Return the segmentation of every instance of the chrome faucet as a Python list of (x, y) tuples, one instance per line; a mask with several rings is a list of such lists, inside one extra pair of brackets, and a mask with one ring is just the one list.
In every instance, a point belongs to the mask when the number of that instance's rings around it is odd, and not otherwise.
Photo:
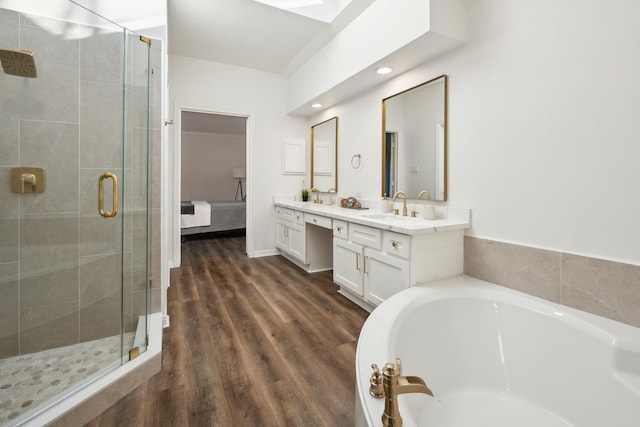
[(319, 199), (319, 195), (320, 193), (318, 189), (314, 187), (313, 189), (312, 187), (310, 191), (313, 193), (314, 191), (316, 194), (316, 200), (315, 198), (314, 203), (319, 204), (323, 202)]
[(392, 199), (392, 203), (398, 197), (402, 197), (403, 199), (403, 211), (402, 215), (405, 216), (407, 216), (407, 199), (406, 194), (402, 191), (397, 191), (394, 195)]
[(399, 412), (397, 398), (398, 394), (413, 393), (424, 393), (433, 396), (432, 391), (428, 388), (423, 380), (416, 376), (401, 376), (401, 364), (400, 359), (396, 359), (396, 364), (390, 363), (385, 364), (382, 374), (382, 383), (384, 391), (385, 406), (382, 418), (383, 427), (402, 427), (402, 418)]
[(431, 197), (429, 192), (425, 190), (422, 190), (418, 195), (418, 199), (421, 199), (423, 195), (427, 195), (426, 200), (431, 200)]

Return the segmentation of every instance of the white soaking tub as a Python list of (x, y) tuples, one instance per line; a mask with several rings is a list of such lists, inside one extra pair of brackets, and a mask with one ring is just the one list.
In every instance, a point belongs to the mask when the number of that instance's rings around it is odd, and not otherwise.
[(640, 427), (640, 329), (465, 276), (460, 276), (410, 288), (395, 295), (376, 308), (366, 322), (359, 337), (356, 359), (356, 425), (361, 426), (380, 426), (385, 401), (369, 395), (369, 385), (372, 362), (381, 367), (399, 357), (402, 361), (402, 375), (422, 377), (435, 396), (423, 394), (403, 394), (398, 397), (399, 411), (406, 426), (455, 427), (516, 427), (520, 426), (543, 427), (569, 426), (582, 427)]

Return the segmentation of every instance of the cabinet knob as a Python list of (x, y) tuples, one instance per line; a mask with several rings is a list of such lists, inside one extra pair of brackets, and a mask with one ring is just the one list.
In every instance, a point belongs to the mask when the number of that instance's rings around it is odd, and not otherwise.
[(400, 242), (396, 241), (391, 240), (393, 241), (391, 241), (391, 246), (396, 249), (400, 246)]
[(342, 232), (343, 231), (343, 227), (341, 226), (337, 226), (336, 228), (338, 232)]

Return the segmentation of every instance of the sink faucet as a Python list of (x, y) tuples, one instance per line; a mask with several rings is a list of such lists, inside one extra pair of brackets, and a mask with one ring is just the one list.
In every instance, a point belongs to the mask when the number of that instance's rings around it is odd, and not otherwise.
[(426, 195), (426, 200), (431, 200), (431, 197), (429, 192), (425, 190), (422, 190), (418, 195), (418, 199), (421, 199), (423, 195)]
[(402, 419), (399, 412), (397, 398), (398, 394), (413, 393), (424, 393), (433, 396), (432, 391), (428, 388), (423, 380), (416, 376), (401, 376), (401, 366), (400, 359), (396, 359), (396, 364), (388, 363), (384, 366), (382, 376), (383, 389), (384, 389), (385, 406), (382, 418), (383, 426), (388, 427), (402, 427)]
[(312, 187), (310, 191), (313, 193), (314, 191), (316, 194), (316, 200), (315, 198), (314, 203), (319, 204), (323, 202), (319, 199), (319, 193), (320, 193), (318, 189), (314, 187), (313, 189)]
[(406, 194), (402, 191), (397, 191), (394, 195), (392, 199), (392, 203), (398, 197), (402, 197), (403, 199), (403, 211), (402, 215), (405, 216), (407, 216), (407, 199)]

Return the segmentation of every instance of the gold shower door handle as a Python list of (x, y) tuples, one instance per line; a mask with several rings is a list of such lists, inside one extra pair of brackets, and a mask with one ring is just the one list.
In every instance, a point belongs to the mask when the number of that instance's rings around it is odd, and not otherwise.
[[(108, 171), (99, 177), (98, 206), (99, 214), (106, 218), (111, 218), (116, 216), (118, 212), (118, 181), (116, 176)], [(104, 210), (104, 179), (111, 179), (113, 186), (113, 210), (109, 212)]]

